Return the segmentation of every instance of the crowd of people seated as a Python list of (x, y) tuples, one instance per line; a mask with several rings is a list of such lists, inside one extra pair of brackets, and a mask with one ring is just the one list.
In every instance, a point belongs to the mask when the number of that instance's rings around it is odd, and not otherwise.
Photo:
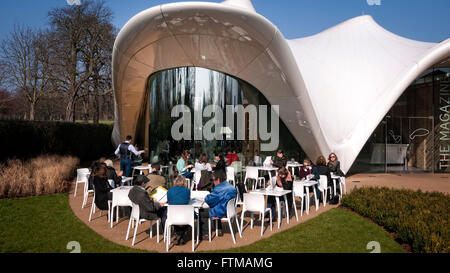
[[(208, 233), (208, 219), (215, 220), (226, 216), (226, 207), (229, 200), (236, 198), (238, 193), (242, 196), (245, 187), (240, 187), (243, 183), (238, 183), (237, 188), (227, 182), (227, 174), (226, 167), (241, 159), (235, 150), (229, 150), (226, 156), (217, 152), (214, 157), (214, 162), (210, 162), (207, 154), (202, 153), (196, 162), (193, 162), (189, 150), (184, 150), (176, 163), (176, 171), (171, 188), (165, 177), (161, 173), (161, 165), (157, 163), (152, 163), (148, 175), (137, 175), (133, 180), (129, 195), (130, 200), (139, 205), (141, 217), (148, 220), (161, 219), (162, 229), (164, 227), (167, 211), (166, 204), (155, 201), (151, 196), (158, 187), (170, 188), (167, 193), (167, 205), (182, 205), (190, 203), (191, 190), (188, 186), (188, 180), (193, 179), (195, 171), (201, 173), (200, 179), (195, 190), (205, 190), (211, 193), (205, 197), (205, 202), (209, 205), (209, 209), (200, 209), (196, 216), (199, 220), (201, 239), (207, 239)], [(265, 186), (276, 186), (285, 190), (292, 190), (294, 180), (305, 180), (320, 181), (320, 175), (326, 176), (328, 186), (333, 188), (332, 173), (337, 176), (344, 176), (340, 168), (340, 163), (335, 153), (331, 153), (327, 159), (322, 155), (317, 158), (315, 164), (310, 160), (305, 158), (301, 167), (292, 174), (287, 167), (288, 160), (280, 148), (270, 160), (270, 164), (277, 169), (277, 175), (271, 179), (265, 174)], [(91, 174), (89, 178), (89, 189), (95, 189), (95, 205), (102, 210), (108, 210), (108, 200), (112, 200), (111, 190), (122, 185), (122, 177), (127, 173), (130, 177), (129, 160), (130, 154), (141, 154), (131, 144), (131, 138), (127, 138), (128, 142), (124, 142), (117, 148), (116, 153), (121, 155), (120, 171), (115, 170), (112, 159), (101, 158), (91, 164)], [(181, 245), (186, 243), (185, 236), (188, 226), (175, 226), (175, 245)], [(267, 196), (267, 207), (271, 208), (273, 220), (277, 220), (275, 196)], [(287, 197), (289, 212), (293, 216), (293, 196), (291, 192)], [(319, 189), (318, 183), (312, 187), (320, 201), (323, 202)], [(255, 164), (262, 161), (258, 152), (255, 153)], [(219, 231), (218, 235), (222, 237), (221, 221), (217, 221)], [(336, 193), (340, 193), (339, 183), (336, 183)], [(213, 230), (216, 222), (213, 221)]]

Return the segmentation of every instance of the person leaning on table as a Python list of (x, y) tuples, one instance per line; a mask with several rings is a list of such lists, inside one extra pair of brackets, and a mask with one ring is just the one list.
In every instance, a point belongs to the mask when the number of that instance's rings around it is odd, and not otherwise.
[[(187, 187), (187, 182), (184, 177), (180, 175), (180, 176), (176, 177), (173, 183), (175, 185), (167, 193), (167, 199), (169, 205), (185, 205), (189, 204), (190, 200), (190, 191)], [(185, 225), (183, 226), (174, 226), (176, 236), (175, 241), (175, 245), (184, 245), (186, 242), (184, 237), (187, 230), (189, 226)]]
[(131, 175), (131, 153), (135, 154), (137, 156), (145, 152), (143, 151), (145, 150), (137, 151), (135, 148), (131, 143), (132, 138), (131, 136), (127, 136), (125, 140), (125, 142), (121, 143), (117, 148), (115, 152), (115, 155), (119, 155), (120, 157), (120, 170), (124, 172), (123, 173), (125, 177), (130, 177)]
[(154, 220), (161, 218), (161, 223), (164, 231), (164, 226), (166, 218), (166, 210), (164, 207), (165, 203), (160, 203), (153, 200), (149, 195), (143, 186), (143, 185), (149, 181), (147, 177), (143, 175), (138, 175), (135, 180), (133, 188), (130, 189), (128, 196), (131, 201), (139, 206), (140, 216), (141, 219)]
[[(203, 240), (207, 240), (209, 231), (208, 228), (208, 218), (211, 218), (211, 220), (221, 219), (227, 215), (227, 204), (229, 200), (237, 197), (237, 191), (235, 187), (226, 181), (226, 173), (220, 170), (212, 172), (212, 177), (215, 186), (209, 195), (206, 196), (205, 201), (208, 205), (210, 209), (200, 209), (200, 235)], [(223, 236), (221, 220), (218, 220), (218, 230), (219, 228), (218, 236)], [(212, 228), (214, 227), (214, 223), (212, 223)]]
[[(292, 191), (293, 186), (293, 181), (291, 173), (284, 167), (280, 167), (278, 171), (278, 175), (276, 177), (276, 186), (285, 190), (290, 190)], [(274, 196), (268, 196), (267, 203), (267, 207), (271, 209), (273, 221), (277, 221), (276, 206), (276, 200)], [(293, 209), (292, 192), (291, 193), (287, 194), (287, 198), (288, 206), (290, 213), (290, 215), (293, 215)], [(282, 211), (282, 215), (284, 215), (284, 212)]]
[(160, 175), (159, 168), (160, 170), (160, 164), (158, 163), (155, 163), (151, 164), (151, 173), (146, 176), (149, 178), (149, 182), (145, 183), (145, 188), (149, 194), (154, 190), (160, 186), (162, 187), (166, 184), (166, 180), (164, 176)]
[[(309, 180), (318, 181), (320, 180), (320, 176), (316, 167), (312, 165), (311, 161), (308, 159), (304, 159), (303, 161), (303, 165), (300, 169), (300, 171), (299, 175), (302, 180)], [(321, 201), (321, 196), (319, 188), (319, 184), (315, 184), (317, 185), (314, 185), (314, 189), (316, 196), (318, 196)]]

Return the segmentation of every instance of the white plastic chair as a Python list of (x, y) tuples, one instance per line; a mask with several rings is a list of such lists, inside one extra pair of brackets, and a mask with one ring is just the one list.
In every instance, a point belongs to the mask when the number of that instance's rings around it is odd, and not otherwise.
[[(293, 182), (293, 202), (295, 213), (296, 219), (298, 222), (298, 217), (295, 200), (295, 197), (299, 197), (301, 200), (301, 218), (303, 215), (303, 203), (306, 202), (307, 198), (307, 196), (305, 192), (304, 187), (301, 183), (301, 182), (296, 181), (298, 182)], [(309, 214), (309, 203), (305, 205), (307, 205), (307, 211)]]
[(254, 182), (252, 185), (252, 190), (255, 190), (257, 185), (259, 184), (260, 188), (262, 184), (265, 184), (265, 180), (264, 177), (259, 177), (258, 173), (258, 169), (259, 168), (255, 167), (248, 166), (246, 169), (246, 173), (244, 181), (244, 183), (246, 191), (248, 191), (247, 188), (247, 180), (254, 180)]
[(237, 191), (237, 195), (235, 204), (236, 208), (238, 205), (243, 205), (243, 201), (241, 200), (240, 193), (238, 186), (235, 186), (235, 187)]
[(241, 230), (243, 230), (243, 224), (244, 216), (245, 212), (251, 212), (251, 229), (253, 229), (253, 213), (259, 213), (261, 220), (261, 236), (263, 236), (264, 226), (264, 217), (267, 212), (269, 212), (270, 225), (271, 231), (272, 229), (272, 215), (271, 208), (265, 208), (265, 200), (264, 195), (259, 194), (245, 193), (244, 196), (244, 203), (241, 216)]
[(236, 187), (235, 176), (235, 171), (233, 167), (226, 167), (227, 182), (228, 181), (231, 185), (231, 180), (232, 182), (234, 187)]
[[(319, 184), (319, 189), (322, 195), (323, 203), (324, 208), (326, 205), (326, 200), (328, 189), (330, 194), (331, 194), (331, 187), (326, 186), (328, 185), (328, 183), (327, 176), (323, 175), (320, 175)], [(319, 201), (318, 196), (315, 195), (316, 212), (318, 210), (319, 206)]]
[[(130, 229), (130, 227), (134, 226), (134, 233), (132, 242), (132, 246), (134, 246), (137, 232), (139, 224), (148, 221), (150, 222), (150, 238), (152, 238), (153, 234), (152, 235), (153, 225), (153, 220), (141, 219), (140, 216), (140, 212), (139, 205), (134, 203), (130, 201), (132, 205), (132, 209), (131, 213), (127, 232), (126, 236), (126, 240), (128, 240), (129, 233)], [(157, 243), (159, 243), (159, 230), (160, 220), (158, 219), (156, 220), (157, 238)], [(133, 224), (135, 221), (135, 225)]]
[[(111, 219), (110, 223), (111, 229), (113, 226), (113, 222), (114, 216), (113, 218), (114, 212), (114, 208), (116, 208), (116, 223), (118, 223), (119, 215), (119, 207), (133, 207), (133, 203), (132, 202), (128, 197), (128, 191), (126, 191), (122, 192), (127, 194), (124, 196), (119, 192), (113, 191), (112, 201), (111, 210)], [(121, 196), (118, 195), (121, 194)]]
[[(93, 189), (89, 190), (88, 188), (89, 184), (87, 181), (85, 184), (84, 182), (83, 195), (83, 199), (82, 208), (84, 208), (87, 203), (87, 199), (88, 199), (90, 193), (94, 193), (94, 190)], [(88, 177), (89, 179), (89, 174)]]
[[(227, 202), (227, 216), (220, 219), (215, 219), (216, 225), (216, 237), (218, 233), (218, 221), (226, 221), (228, 222), (233, 241), (234, 244), (236, 244), (234, 233), (231, 222), (235, 221), (238, 231), (240, 238), (242, 238), (242, 235), (241, 230), (239, 226), (239, 222), (237, 217), (236, 208), (235, 201), (236, 203), (236, 198), (233, 198)], [(208, 218), (209, 234), (209, 240), (211, 243), (211, 218)]]
[(197, 170), (198, 171), (195, 171), (192, 182), (189, 188), (190, 188), (191, 191), (197, 190), (198, 184), (200, 183), (201, 175), (201, 171)]
[[(167, 210), (167, 218), (165, 226), (164, 236), (166, 243), (166, 251), (169, 252), (169, 247), (171, 235), (171, 226), (180, 225), (187, 225), (191, 226), (192, 230), (192, 251), (194, 251), (194, 238), (195, 230), (194, 226), (195, 222), (194, 213), (194, 207), (191, 205), (168, 205)], [(197, 233), (199, 229), (199, 221), (197, 221)]]
[(230, 168), (231, 166), (234, 170), (235, 174), (235, 180), (238, 176), (240, 178), (239, 181), (242, 182), (242, 175), (243, 171), (242, 162), (240, 161), (235, 161), (231, 163)]
[[(96, 208), (95, 201), (95, 188), (93, 185), (93, 190), (94, 194), (92, 203), (90, 212), (89, 221), (90, 222), (91, 222), (92, 216), (95, 212), (95, 206)], [(108, 200), (108, 210), (107, 219), (109, 223), (112, 220), (110, 219), (111, 213), (110, 215), (112, 201), (110, 200)], [(100, 210), (100, 216), (102, 216), (102, 210)]]
[(74, 197), (76, 196), (78, 184), (81, 183), (88, 183), (88, 177), (90, 173), (89, 169), (87, 168), (79, 168), (81, 169), (77, 169), (76, 185), (75, 186)]

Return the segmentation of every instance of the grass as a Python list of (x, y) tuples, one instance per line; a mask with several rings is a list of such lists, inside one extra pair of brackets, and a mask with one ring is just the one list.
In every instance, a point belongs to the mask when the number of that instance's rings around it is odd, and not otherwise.
[(14, 159), (7, 160), (6, 164), (0, 164), (0, 198), (24, 197), (29, 196), (42, 195), (65, 192), (67, 185), (67, 181), (72, 179), (76, 167), (79, 162), (78, 158), (70, 156), (44, 155), (25, 161)]
[[(67, 253), (71, 251), (66, 249), (68, 242), (75, 241), (80, 243), (82, 253), (121, 253), (128, 252), (135, 253), (144, 251), (118, 245), (102, 237), (93, 231), (74, 215), (69, 205), (67, 194), (56, 194), (45, 196), (24, 198), (20, 199), (6, 199), (0, 200), (0, 253), (10, 252), (17, 253)], [(310, 252), (314, 253), (323, 252), (351, 252), (368, 253), (366, 246), (369, 241), (380, 241), (382, 252), (403, 252), (402, 248), (384, 231), (374, 224), (351, 212), (340, 209), (334, 209), (323, 213), (319, 216), (297, 226), (250, 245), (218, 252), (245, 252), (249, 253), (276, 252), (289, 252), (293, 253)]]
[(70, 241), (76, 241), (80, 243), (82, 253), (119, 253), (130, 252), (135, 253), (143, 251), (118, 245), (102, 237), (93, 231), (74, 215), (69, 205), (67, 194), (57, 194), (53, 195), (17, 199), (6, 199), (0, 200), (0, 253), (68, 253), (72, 251), (65, 248)]
[(370, 241), (376, 241), (380, 243), (382, 253), (403, 253), (405, 252), (399, 244), (393, 240), (388, 233), (378, 226), (351, 212), (341, 209), (332, 209), (304, 223), (298, 225), (288, 230), (279, 233), (250, 245), (218, 252), (263, 253), (368, 253), (372, 251), (365, 248)]

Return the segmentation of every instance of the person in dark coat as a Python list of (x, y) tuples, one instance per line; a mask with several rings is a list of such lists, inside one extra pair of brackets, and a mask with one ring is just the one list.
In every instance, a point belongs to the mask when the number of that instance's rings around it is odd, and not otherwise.
[(95, 172), (93, 176), (93, 183), (95, 194), (95, 201), (94, 199), (95, 204), (99, 209), (104, 210), (108, 210), (108, 200), (112, 200), (112, 193), (109, 191), (112, 189), (109, 183), (108, 184), (107, 171), (106, 166), (103, 164), (99, 164), (95, 171)]
[[(329, 167), (326, 164), (326, 160), (324, 156), (321, 155), (317, 158), (316, 163), (316, 169), (319, 176), (321, 175), (325, 175), (327, 178), (327, 187), (329, 187), (333, 188), (333, 183), (332, 181)], [(319, 195), (319, 200), (322, 201), (322, 195)]]
[(155, 220), (161, 218), (162, 227), (164, 228), (165, 221), (166, 217), (166, 210), (164, 207), (165, 203), (160, 203), (151, 199), (144, 186), (145, 183), (149, 182), (149, 180), (146, 176), (142, 175), (138, 175), (134, 182), (133, 188), (131, 188), (128, 196), (131, 201), (139, 206), (140, 214), (140, 219)]
[(119, 172), (119, 176), (117, 173), (114, 167), (113, 168), (113, 163), (112, 161), (108, 159), (109, 160), (105, 160), (105, 162), (107, 169), (107, 179), (109, 180), (113, 180), (114, 182), (114, 187), (118, 187), (122, 185), (122, 180), (121, 176), (123, 172), (121, 171)]

